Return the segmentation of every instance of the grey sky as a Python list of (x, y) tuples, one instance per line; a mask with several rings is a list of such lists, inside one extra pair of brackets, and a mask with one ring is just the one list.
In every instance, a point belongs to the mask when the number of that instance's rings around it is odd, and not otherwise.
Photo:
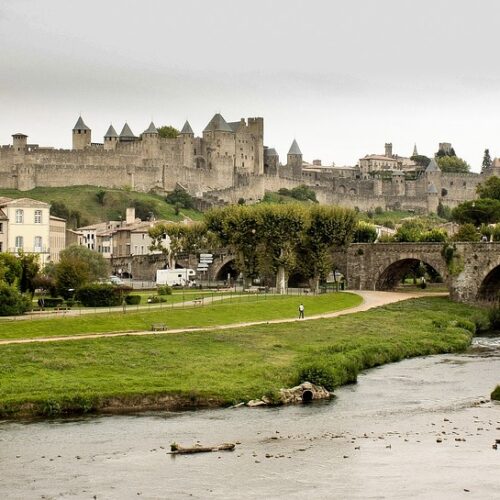
[(13, 132), (25, 132), (31, 142), (59, 147), (70, 147), (71, 130), (80, 112), (92, 130), (94, 142), (100, 142), (111, 121), (119, 132), (126, 119), (136, 134), (144, 131), (152, 117), (157, 125), (168, 124), (181, 127), (187, 117), (198, 136), (216, 111), (231, 121), (250, 116), (265, 116), (265, 144), (276, 147), (283, 161), (295, 136), (306, 159), (321, 158), (325, 163), (352, 164), (367, 153), (382, 152), (385, 141), (392, 141), (396, 153), (410, 155), (415, 141), (420, 153), (430, 155), (436, 151), (438, 142), (448, 141), (478, 171), (484, 148), (489, 146), (492, 156), (500, 156), (500, 126), (498, 122), (500, 95), (500, 67), (497, 63), (499, 2), (495, 0), (468, 1), (444, 0), (361, 0), (341, 1), (255, 0), (246, 2), (222, 0), (134, 1), (0, 0), (0, 144), (9, 143)]

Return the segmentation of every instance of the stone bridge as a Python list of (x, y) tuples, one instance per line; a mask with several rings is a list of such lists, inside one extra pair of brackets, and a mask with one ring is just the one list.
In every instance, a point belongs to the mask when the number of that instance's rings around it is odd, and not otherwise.
[[(500, 291), (500, 243), (391, 243), (353, 244), (346, 248), (335, 250), (333, 256), (335, 267), (347, 278), (348, 288), (356, 290), (392, 290), (412, 268), (422, 262), (440, 275), (443, 281), (449, 288), (451, 297), (455, 300), (465, 302), (485, 302), (499, 299)], [(121, 267), (130, 269), (133, 276), (140, 279), (153, 279), (156, 270), (165, 267), (165, 258), (161, 256), (143, 256), (124, 259), (114, 259), (113, 268)], [(229, 277), (235, 279), (239, 274), (236, 268), (234, 255), (227, 250), (213, 251), (214, 259), (204, 279), (222, 282)], [(184, 255), (178, 261), (179, 266), (196, 268), (197, 258), (193, 255)]]
[(451, 297), (455, 300), (466, 302), (480, 302), (496, 300), (500, 291), (500, 243), (376, 243), (374, 244), (352, 244), (346, 249), (340, 249), (334, 252), (334, 261), (337, 268), (346, 277), (349, 288), (363, 290), (389, 290), (395, 287), (413, 266), (421, 262), (429, 266), (442, 277), (444, 283), (448, 285)]

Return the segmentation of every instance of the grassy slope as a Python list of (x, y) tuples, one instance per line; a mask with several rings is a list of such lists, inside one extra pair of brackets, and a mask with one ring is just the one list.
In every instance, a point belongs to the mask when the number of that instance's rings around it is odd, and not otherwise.
[(20, 191), (9, 189), (0, 189), (0, 196), (15, 198), (27, 197), (50, 203), (54, 201), (62, 202), (71, 210), (80, 211), (84, 219), (91, 223), (109, 220), (118, 220), (118, 215), (125, 216), (125, 209), (130, 206), (133, 201), (139, 200), (153, 202), (155, 207), (154, 211), (156, 219), (165, 219), (175, 221), (182, 220), (186, 215), (196, 221), (201, 218), (202, 214), (193, 210), (182, 209), (179, 215), (175, 215), (174, 207), (166, 203), (163, 197), (159, 195), (114, 189), (106, 189), (105, 202), (103, 206), (97, 202), (96, 193), (100, 188), (93, 186), (73, 186), (61, 188), (43, 188), (39, 187), (29, 191)]
[[(208, 298), (204, 307), (180, 309), (168, 309), (168, 302), (163, 309), (144, 310), (137, 312), (129, 312), (125, 315), (121, 312), (106, 314), (91, 314), (74, 317), (62, 317), (50, 319), (42, 319), (15, 321), (1, 323), (0, 339), (44, 337), (131, 330), (149, 330), (152, 323), (163, 322), (170, 328), (183, 328), (220, 325), (232, 323), (288, 318), (295, 317), (299, 302), (303, 301), (307, 315), (311, 315), (335, 311), (361, 304), (361, 298), (357, 295), (346, 293), (332, 293), (315, 297), (263, 296), (230, 297), (228, 301), (210, 303)], [(129, 311), (133, 311), (133, 306), (129, 306)]]
[(221, 404), (258, 397), (298, 382), (301, 368), (318, 362), (319, 371), (328, 363), (337, 385), (352, 381), (359, 370), (408, 357), (466, 349), (470, 342), (471, 333), (454, 325), (454, 320), (481, 313), (477, 309), (440, 298), (427, 298), (407, 301), (365, 312), (332, 319), (260, 326), (220, 332), (171, 334), (151, 337), (87, 340), (49, 344), (2, 346), (0, 350), (0, 416), (14, 416), (23, 409), (34, 414), (56, 414), (68, 411), (92, 411), (107, 403), (104, 398), (119, 397), (132, 399), (136, 396), (174, 394), (186, 396), (196, 403), (198, 398), (214, 398)]

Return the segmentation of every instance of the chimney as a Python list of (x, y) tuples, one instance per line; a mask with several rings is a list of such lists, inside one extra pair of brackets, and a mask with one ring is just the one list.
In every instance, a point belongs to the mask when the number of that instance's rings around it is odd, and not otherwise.
[(135, 209), (134, 207), (130, 207), (126, 209), (126, 224), (133, 224), (135, 221)]

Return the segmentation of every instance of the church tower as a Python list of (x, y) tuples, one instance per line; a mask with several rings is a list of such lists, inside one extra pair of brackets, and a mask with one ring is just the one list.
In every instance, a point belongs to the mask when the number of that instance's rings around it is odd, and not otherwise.
[(73, 129), (72, 139), (72, 144), (73, 150), (83, 150), (91, 145), (91, 130), (84, 122), (80, 115)]

